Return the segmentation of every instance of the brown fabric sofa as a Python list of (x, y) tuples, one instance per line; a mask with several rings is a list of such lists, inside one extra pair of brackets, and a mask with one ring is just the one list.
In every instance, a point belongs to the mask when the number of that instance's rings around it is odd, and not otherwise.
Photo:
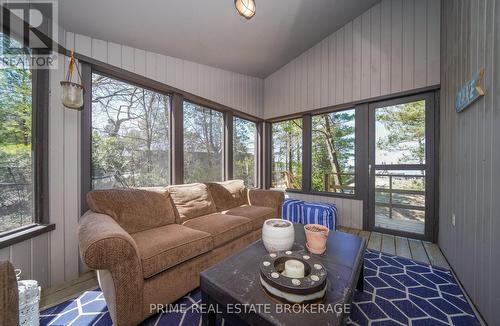
[(255, 189), (246, 189), (241, 179), (215, 183), (178, 185), (161, 188), (93, 190), (86, 195), (90, 210), (79, 220), (79, 246), (82, 259), (89, 268), (97, 270), (99, 282), (115, 325), (136, 325), (153, 313), (150, 309), (150, 304), (169, 304), (199, 286), (199, 273), (219, 261), (260, 238), (264, 220), (281, 216), (281, 208), (284, 198), (283, 192)]
[(18, 291), (18, 286), (16, 277), (14, 269), (12, 265), (9, 261), (0, 261), (0, 325), (19, 325), (19, 314)]

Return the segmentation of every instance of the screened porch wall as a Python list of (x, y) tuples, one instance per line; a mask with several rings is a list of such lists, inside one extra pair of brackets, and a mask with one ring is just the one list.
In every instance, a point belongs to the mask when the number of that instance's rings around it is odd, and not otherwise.
[[(353, 102), (368, 100), (377, 97), (439, 85), (440, 81), (440, 0), (384, 0), (373, 7), (318, 43), (264, 80), (264, 118), (270, 119)], [(361, 200), (314, 195), (299, 194), (289, 192), (289, 197), (338, 203), (341, 226), (362, 228), (363, 205)]]

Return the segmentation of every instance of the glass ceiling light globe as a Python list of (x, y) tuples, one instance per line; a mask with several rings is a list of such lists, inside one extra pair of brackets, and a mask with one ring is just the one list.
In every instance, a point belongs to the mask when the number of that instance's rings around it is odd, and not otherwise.
[(240, 15), (248, 19), (252, 18), (255, 14), (256, 10), (255, 0), (235, 0), (235, 6)]

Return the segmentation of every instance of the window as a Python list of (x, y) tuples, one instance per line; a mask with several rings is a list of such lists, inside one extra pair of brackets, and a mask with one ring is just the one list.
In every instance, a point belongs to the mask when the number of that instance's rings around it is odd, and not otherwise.
[(170, 146), (169, 137), (170, 97), (147, 89), (95, 73), (92, 73), (92, 185), (93, 189), (117, 187), (131, 187), (164, 186), (169, 184), (170, 176)]
[(281, 122), (273, 123), (272, 128), (272, 188), (302, 189), (302, 119), (295, 119)]
[(234, 179), (243, 179), (247, 187), (256, 187), (256, 125), (254, 122), (243, 119), (242, 118), (234, 117), (233, 124), (233, 175)]
[[(31, 55), (31, 50), (23, 47), (20, 42), (0, 32), (0, 54), (16, 55), (16, 60), (4, 61), (0, 70), (0, 234), (22, 227), (44, 222), (45, 212), (41, 205), (47, 201), (47, 193), (40, 197), (40, 192), (45, 192), (47, 169), (46, 161), (42, 149), (47, 147), (47, 139), (46, 135), (48, 118), (45, 114), (47, 103), (33, 97), (33, 90), (36, 85), (41, 96), (48, 94), (48, 84), (44, 78), (48, 76), (48, 71), (32, 70), (25, 55)], [(33, 81), (36, 72), (40, 81), (35, 85)]]
[(334, 112), (315, 116), (312, 117), (312, 191), (354, 194), (355, 178), (355, 109), (338, 112)]
[(184, 126), (184, 183), (218, 181), (222, 181), (223, 175), (223, 132), (224, 128), (223, 113), (207, 108), (185, 101), (183, 106)]

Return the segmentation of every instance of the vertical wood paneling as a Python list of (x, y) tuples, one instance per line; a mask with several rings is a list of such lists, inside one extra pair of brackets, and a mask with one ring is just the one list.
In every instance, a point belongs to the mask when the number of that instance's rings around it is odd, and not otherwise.
[[(320, 103), (320, 107), (324, 107), (328, 105), (329, 85), (328, 75), (329, 71), (329, 65), (328, 61), (329, 59), (328, 52), (329, 54), (328, 43), (328, 39), (324, 39), (320, 44), (321, 44), (321, 75)], [(290, 77), (289, 84), (292, 85), (294, 81), (294, 77), (291, 73)], [(293, 107), (293, 101), (289, 104)], [(290, 69), (291, 71), (294, 69)]]
[(402, 58), (403, 54), (402, 50), (403, 28), (402, 0), (391, 0), (391, 31), (392, 29), (391, 38), (391, 93), (400, 92), (402, 89), (402, 82), (403, 60)]
[(21, 279), (31, 279), (31, 240), (26, 240), (19, 243), (14, 244), (11, 248), (10, 259), (13, 265), (17, 268), (21, 269), (22, 273), (21, 275)]
[(130, 47), (126, 46), (122, 46), (122, 64), (121, 68), (130, 71), (134, 71), (134, 49)]
[[(49, 285), (54, 285), (62, 283), (65, 279), (64, 270), (64, 200), (60, 200), (64, 197), (64, 179), (61, 177), (50, 177), (51, 176), (60, 176), (64, 168), (64, 111), (59, 96), (60, 91), (54, 91), (60, 89), (59, 81), (64, 78), (65, 61), (63, 56), (58, 55), (58, 69), (52, 70), (50, 77), (50, 86), (51, 90), (49, 116), (49, 215), (51, 222), (56, 224), (56, 229), (49, 234), (50, 250), (49, 266), (50, 272)], [(65, 37), (62, 41), (65, 42)]]
[(362, 223), (362, 201), (342, 198), (331, 197), (316, 195), (312, 195), (296, 193), (286, 193), (289, 198), (299, 199), (311, 202), (322, 202), (333, 203), (336, 205), (338, 213), (337, 220), (337, 226), (351, 227), (354, 228), (361, 229)]
[(107, 55), (108, 46), (107, 42), (101, 40), (93, 39), (91, 41), (91, 49), (92, 57), (103, 62), (108, 62)]
[[(430, 0), (384, 0), (373, 7), (293, 60), (278, 71), (266, 78), (265, 87), (266, 101), (264, 107), (264, 117), (269, 118), (365, 99), (439, 84), (440, 52), (440, 1)], [(283, 92), (283, 85), (288, 85), (289, 89), (295, 89), (295, 93)], [(290, 71), (295, 71), (295, 77)]]
[(352, 75), (353, 81), (353, 100), (357, 100), (361, 99), (361, 57), (362, 35), (362, 21), (360, 16), (353, 21), (353, 77)]
[[(81, 123), (80, 120), (80, 115), (78, 111), (64, 109), (64, 198), (64, 270), (65, 280), (77, 278), (79, 274), (79, 258), (77, 238), (77, 227), (80, 214), (80, 130)], [(66, 41), (66, 45), (71, 46), (72, 42), (76, 52), (92, 55), (92, 39), (81, 35), (77, 35), (73, 38), (69, 32)], [(106, 48), (103, 44), (99, 44), (100, 47)], [(98, 50), (99, 53), (107, 50)]]
[(343, 103), (344, 85), (344, 27), (335, 33), (336, 37), (335, 39), (336, 45), (336, 59), (335, 63), (336, 69), (335, 67), (336, 75), (336, 89), (335, 104)]
[(402, 74), (402, 90), (408, 90), (413, 89), (414, 85), (414, 77), (415, 65), (414, 67), (415, 57), (415, 17), (414, 13), (415, 3), (420, 1), (410, 0), (403, 0), (403, 9), (402, 13), (403, 27), (403, 37), (402, 50), (403, 56), (402, 65), (403, 69)]
[(371, 68), (371, 49), (372, 51), (371, 42), (371, 15), (370, 11), (366, 11), (361, 17), (362, 23), (362, 29), (361, 60), (361, 98), (369, 98), (371, 95), (371, 80), (370, 76)]
[[(499, 190), (500, 176), (494, 168), (500, 164), (500, 155), (497, 147), (500, 141), (500, 113), (497, 109), (500, 91), (498, 80), (500, 76), (500, 64), (497, 57), (500, 52), (500, 36), (497, 32), (500, 27), (500, 6), (497, 0), (456, 0), (444, 0), (442, 4), (442, 32), (441, 36), (442, 48), (440, 64), (442, 89), (441, 93), (440, 144), (440, 200), (439, 245), (474, 303), (488, 324), (497, 324), (500, 319), (500, 312), (496, 308), (500, 302), (498, 295), (500, 286), (496, 279), (496, 272), (499, 267), (500, 243), (496, 234), (500, 228), (498, 216), (500, 206), (497, 196)], [(477, 71), (483, 66), (486, 72), (482, 84), (486, 91), (486, 95), (459, 114), (455, 113), (454, 104), (457, 89)], [(440, 5), (428, 0), (427, 5), (428, 26), (437, 25), (441, 19), (432, 12)], [(437, 66), (435, 61), (427, 61), (428, 81), (437, 77), (429, 72)], [(456, 217), (456, 225), (452, 226), (451, 217), (454, 213)], [(428, 46), (427, 53), (437, 51), (434, 47)], [(427, 32), (427, 38), (436, 36)]]
[(349, 22), (345, 27), (344, 40), (344, 69), (343, 73), (344, 77), (343, 98), (343, 102), (351, 102), (353, 95), (353, 88), (352, 90), (353, 82), (353, 68), (352, 64), (353, 60), (353, 22)]
[(141, 49), (134, 49), (134, 67), (133, 71), (137, 74), (145, 76), (146, 72), (146, 51)]
[(0, 250), (0, 260), (10, 260), (10, 247), (6, 247), (1, 249)]
[(379, 3), (370, 10), (371, 16), (371, 60), (370, 79), (371, 77), (370, 87), (371, 91), (370, 96), (373, 97), (379, 96), (381, 93), (381, 4)]
[(49, 242), (49, 234), (44, 234), (31, 239), (31, 258), (32, 278), (38, 281), (39, 285), (44, 288), (49, 286), (49, 262), (48, 258)]
[(439, 29), (441, 25), (441, 20), (440, 9), (441, 1), (428, 0), (427, 3), (427, 74), (427, 84), (429, 85), (438, 84), (440, 79), (440, 46), (441, 42), (440, 37), (441, 33), (434, 32)]
[(414, 7), (414, 55), (414, 88), (420, 88), (427, 85), (427, 24), (428, 26), (427, 17), (427, 1), (416, 1)]
[[(391, 32), (391, 1), (383, 1), (381, 4), (381, 28), (380, 51), (380, 94), (387, 94), (391, 93)], [(437, 54), (439, 62), (439, 50)], [(440, 30), (438, 25), (436, 30)]]
[[(328, 37), (329, 47), (329, 89), (330, 93), (329, 98), (329, 105), (335, 104), (336, 102), (336, 45), (336, 35), (335, 33)], [(265, 114), (269, 113), (265, 107)], [(272, 114), (269, 115), (272, 116)]]
[(108, 55), (108, 63), (117, 67), (122, 67), (122, 49), (121, 45), (114, 43), (111, 42), (107, 43), (108, 50), (107, 48)]

